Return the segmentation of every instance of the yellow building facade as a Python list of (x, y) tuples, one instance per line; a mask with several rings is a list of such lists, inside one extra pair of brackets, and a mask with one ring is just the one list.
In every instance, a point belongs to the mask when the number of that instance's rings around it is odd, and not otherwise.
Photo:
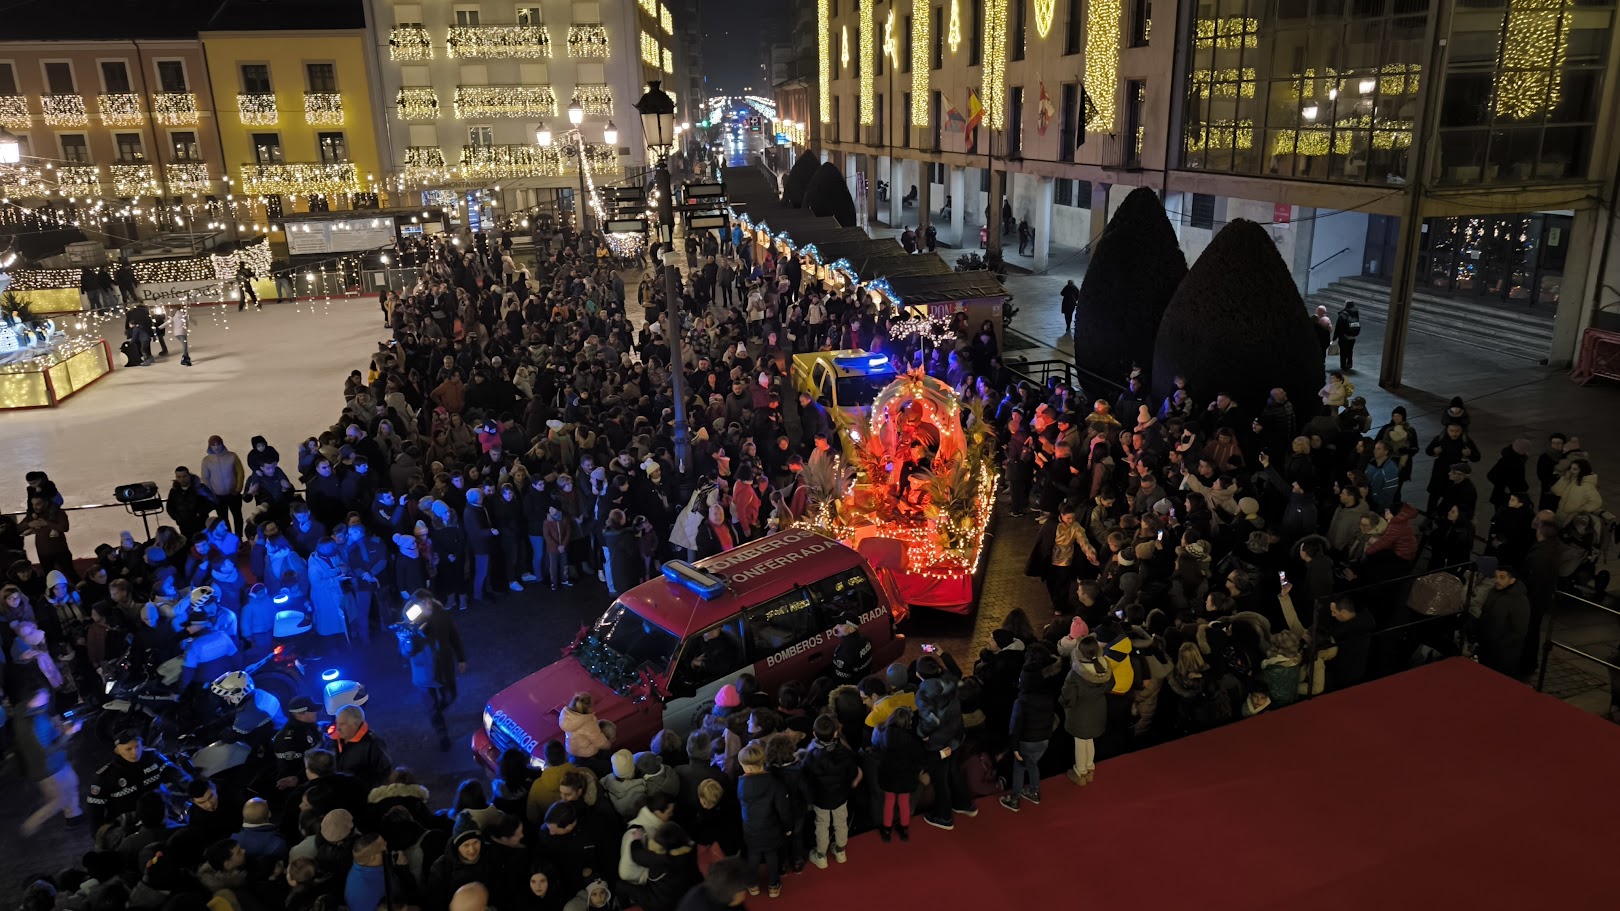
[(284, 213), (373, 208), (380, 204), (382, 168), (377, 138), (380, 133), (364, 30), (277, 30), (273, 31), (204, 31), (200, 35), (216, 107), (224, 167), (233, 194), (261, 200), (271, 220)]

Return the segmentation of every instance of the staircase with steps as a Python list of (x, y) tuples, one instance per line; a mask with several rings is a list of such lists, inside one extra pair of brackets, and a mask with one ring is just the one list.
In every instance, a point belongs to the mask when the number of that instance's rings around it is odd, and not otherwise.
[[(1433, 337), (1543, 364), (1549, 356), (1553, 333), (1553, 322), (1550, 315), (1523, 309), (1511, 309), (1475, 301), (1466, 301), (1420, 291), (1414, 294), (1409, 330), (1412, 335)], [(1306, 302), (1309, 311), (1322, 304), (1334, 319), (1347, 299), (1355, 300), (1364, 320), (1386, 323), (1390, 286), (1363, 277), (1337, 280), (1307, 297)]]

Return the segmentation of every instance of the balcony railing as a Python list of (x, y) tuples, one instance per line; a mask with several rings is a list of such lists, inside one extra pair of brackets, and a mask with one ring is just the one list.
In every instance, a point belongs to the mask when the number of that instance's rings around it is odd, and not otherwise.
[(169, 192), (173, 194), (208, 192), (212, 187), (213, 182), (206, 163), (189, 161), (185, 162), (171, 162), (163, 167)]
[(600, 24), (570, 25), (567, 38), (569, 56), (579, 58), (607, 58), (610, 52), (607, 29)]
[(242, 190), (249, 195), (320, 195), (357, 193), (362, 190), (356, 164), (343, 162), (339, 163), (284, 163), (268, 164), (248, 163), (240, 166)]
[(552, 117), (557, 116), (557, 99), (550, 86), (477, 85), (457, 87), (454, 100), (455, 115), (459, 118)]
[(140, 125), (144, 119), (140, 96), (135, 93), (109, 93), (97, 95), (97, 106), (102, 123), (109, 126), (127, 127)]
[(520, 143), (519, 145), (463, 146), (461, 154), (461, 168), (464, 176), (483, 179), (500, 179), (533, 176), (561, 176), (561, 153), (555, 148), (544, 148)]
[(110, 165), (109, 170), (115, 197), (135, 197), (160, 194), (160, 189), (156, 176), (156, 168), (151, 164), (140, 164), (127, 163)]
[(613, 97), (611, 87), (605, 84), (580, 84), (575, 87), (572, 98), (579, 102), (587, 114), (603, 116), (613, 116)]
[(449, 29), (446, 40), (447, 56), (453, 58), (477, 59), (484, 58), (548, 58), (552, 55), (549, 33), (544, 26), (498, 25), (481, 26), (454, 26)]
[(390, 59), (397, 61), (411, 61), (432, 59), (433, 53), (431, 39), (426, 29), (419, 26), (394, 27), (390, 32)]
[(32, 117), (29, 111), (26, 95), (0, 95), (0, 126), (12, 129), (26, 129), (31, 125)]
[(410, 180), (429, 179), (448, 174), (449, 170), (442, 148), (434, 147), (407, 147), (405, 154), (403, 172), (405, 177)]
[(264, 126), (277, 124), (279, 117), (275, 93), (241, 93), (236, 96), (240, 122), (244, 125)]
[(80, 95), (45, 95), (40, 97), (45, 123), (54, 126), (85, 126), (89, 123), (84, 97)]
[(399, 90), (396, 100), (396, 106), (399, 118), (406, 121), (429, 121), (439, 119), (439, 103), (434, 89), (419, 87), (406, 87)]
[(329, 126), (340, 125), (344, 122), (343, 102), (340, 93), (306, 92), (304, 96), (305, 118), (309, 125)]
[(180, 93), (158, 93), (153, 95), (153, 112), (156, 122), (165, 126), (195, 126), (200, 122), (196, 94), (185, 92)]
[(99, 188), (100, 180), (100, 167), (96, 165), (68, 165), (55, 167), (54, 172), (58, 189), (67, 191), (92, 192)]

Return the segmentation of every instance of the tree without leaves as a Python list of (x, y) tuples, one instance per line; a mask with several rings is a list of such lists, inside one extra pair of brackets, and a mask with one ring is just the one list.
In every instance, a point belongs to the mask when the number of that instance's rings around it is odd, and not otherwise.
[(1077, 363), (1110, 376), (1126, 376), (1133, 363), (1146, 369), (1152, 364), (1155, 343), (1163, 313), (1187, 272), (1186, 260), (1158, 196), (1148, 187), (1133, 189), (1109, 221), (1097, 243), (1081, 286), (1076, 319), (1075, 352)]
[(1294, 280), (1269, 234), (1257, 223), (1239, 218), (1222, 229), (1186, 275), (1163, 314), (1154, 352), (1152, 378), (1155, 396), (1160, 400), (1174, 389), (1173, 377), (1181, 375), (1201, 408), (1221, 392), (1231, 395), (1244, 415), (1258, 414), (1272, 388), (1284, 388), (1302, 418), (1313, 413), (1323, 379), (1322, 351)]
[(810, 182), (804, 197), (804, 207), (810, 209), (814, 215), (834, 217), (842, 227), (854, 227), (856, 223), (856, 207), (843, 175), (836, 165), (828, 162), (821, 165)]
[(784, 181), (782, 198), (783, 202), (796, 208), (803, 207), (805, 194), (820, 165), (819, 159), (809, 152), (804, 152), (798, 159), (788, 173)]

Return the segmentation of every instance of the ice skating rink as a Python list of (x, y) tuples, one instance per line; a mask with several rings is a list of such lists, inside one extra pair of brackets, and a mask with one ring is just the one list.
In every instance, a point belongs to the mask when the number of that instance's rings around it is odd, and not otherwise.
[[(90, 556), (98, 543), (115, 541), (126, 527), (141, 535), (141, 521), (119, 507), (75, 510), (70, 507), (114, 502), (113, 489), (120, 484), (155, 480), (166, 495), (176, 466), (198, 467), (210, 435), (217, 434), (245, 460), (252, 435), (264, 435), (283, 455), (284, 467), (296, 483), (296, 444), (330, 426), (342, 408), (343, 380), (351, 370), (365, 371), (378, 342), (387, 337), (375, 295), (292, 303), (266, 303), (262, 311), (237, 312), (234, 306), (199, 306), (192, 309), (190, 337), (193, 367), (181, 366), (179, 342), (169, 337), (169, 357), (158, 357), (154, 366), (119, 369), (56, 408), (0, 413), (0, 512), (22, 512), (26, 471), (42, 468), (56, 482), (70, 510), (69, 540), (76, 556)], [(117, 350), (123, 338), (108, 334), (117, 365), (124, 360)]]

